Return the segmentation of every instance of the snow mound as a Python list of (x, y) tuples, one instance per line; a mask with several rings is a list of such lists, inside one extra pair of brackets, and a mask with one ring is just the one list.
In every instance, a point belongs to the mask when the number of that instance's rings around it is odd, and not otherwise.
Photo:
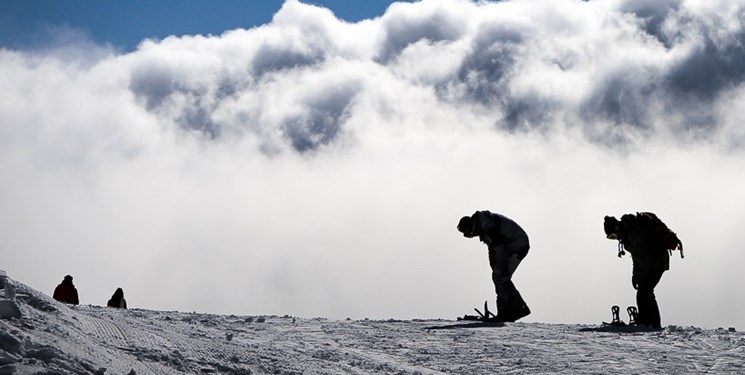
[(585, 332), (586, 325), (510, 323), (500, 326), (442, 320), (331, 320), (320, 318), (309, 319), (289, 316), (230, 316), (170, 311), (128, 310), (62, 304), (16, 281), (16, 304), (23, 314), (0, 319), (0, 374), (125, 374), (129, 375), (194, 373), (211, 374), (429, 374), (559, 373), (564, 374), (631, 373), (702, 373), (737, 374), (745, 372), (745, 335), (734, 330), (671, 326), (661, 331), (633, 333)]
[(17, 304), (14, 300), (0, 300), (0, 319), (19, 318), (21, 317), (21, 313), (20, 309)]
[(21, 317), (21, 313), (20, 309), (15, 301), (15, 289), (12, 282), (8, 278), (4, 270), (0, 270), (0, 288), (2, 292), (3, 299), (0, 299), (0, 319), (19, 318)]

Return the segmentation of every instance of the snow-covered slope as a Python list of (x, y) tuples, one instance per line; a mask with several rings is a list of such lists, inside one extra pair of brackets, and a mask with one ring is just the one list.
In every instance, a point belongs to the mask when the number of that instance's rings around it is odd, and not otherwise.
[(530, 323), (515, 323), (502, 326), (477, 327), (450, 320), (389, 320), (385, 321), (308, 319), (289, 316), (229, 316), (167, 311), (123, 310), (94, 306), (71, 306), (56, 302), (44, 294), (15, 281), (17, 303), (23, 315), (19, 318), (4, 316), (0, 321), (0, 374), (174, 374), (178, 373), (255, 374), (481, 374), (550, 373), (583, 374), (617, 373), (624, 374), (651, 373), (687, 374), (697, 373), (738, 374), (745, 373), (745, 334), (729, 329), (708, 329), (668, 326), (661, 332), (627, 333), (583, 332), (586, 326)]

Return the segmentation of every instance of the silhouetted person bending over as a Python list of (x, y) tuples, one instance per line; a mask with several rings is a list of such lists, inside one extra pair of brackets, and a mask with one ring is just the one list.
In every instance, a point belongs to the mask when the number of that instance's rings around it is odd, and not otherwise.
[(635, 214), (626, 214), (622, 216), (620, 221), (611, 216), (604, 216), (604, 229), (607, 238), (620, 241), (618, 257), (624, 256), (624, 250), (631, 254), (633, 264), (632, 277), (632, 285), (637, 291), (636, 296), (638, 311), (635, 325), (644, 325), (656, 329), (661, 329), (661, 317), (654, 291), (664, 272), (669, 269), (670, 250), (680, 249), (682, 258), (682, 244), (673, 231), (670, 231), (653, 213), (644, 212)]
[(513, 322), (530, 314), (530, 310), (513, 283), (511, 278), (518, 266), (528, 253), (530, 247), (527, 234), (518, 224), (511, 219), (503, 215), (486, 211), (477, 211), (472, 215), (461, 218), (457, 228), (465, 237), (470, 238), (478, 236), (480, 240), (486, 244), (488, 248), (489, 261), (492, 271), (492, 278), (497, 296), (497, 316), (492, 320), (508, 322)]

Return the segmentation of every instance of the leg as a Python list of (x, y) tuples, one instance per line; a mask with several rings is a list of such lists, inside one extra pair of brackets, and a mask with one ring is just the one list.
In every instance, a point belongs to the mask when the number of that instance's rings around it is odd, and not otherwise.
[(650, 271), (648, 277), (639, 281), (636, 298), (638, 307), (638, 315), (637, 324), (650, 325), (655, 328), (661, 328), (661, 319), (658, 305), (654, 293), (654, 289), (659, 282), (664, 271), (663, 269), (659, 271)]
[(492, 265), (492, 279), (494, 283), (497, 296), (497, 301), (498, 315), (506, 320), (514, 317), (520, 315), (518, 318), (529, 314), (529, 310), (526, 305), (519, 292), (514, 285), (511, 278), (517, 267), (521, 261), (517, 255), (509, 255), (502, 248), (497, 248), (494, 254), (494, 261)]

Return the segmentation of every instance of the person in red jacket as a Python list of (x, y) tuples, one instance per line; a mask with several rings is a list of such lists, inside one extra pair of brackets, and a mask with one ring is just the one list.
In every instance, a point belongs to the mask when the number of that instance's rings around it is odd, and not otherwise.
[(66, 275), (63, 280), (55, 289), (53, 294), (53, 298), (58, 301), (71, 304), (78, 305), (79, 303), (78, 293), (72, 281), (73, 277), (69, 275)]

